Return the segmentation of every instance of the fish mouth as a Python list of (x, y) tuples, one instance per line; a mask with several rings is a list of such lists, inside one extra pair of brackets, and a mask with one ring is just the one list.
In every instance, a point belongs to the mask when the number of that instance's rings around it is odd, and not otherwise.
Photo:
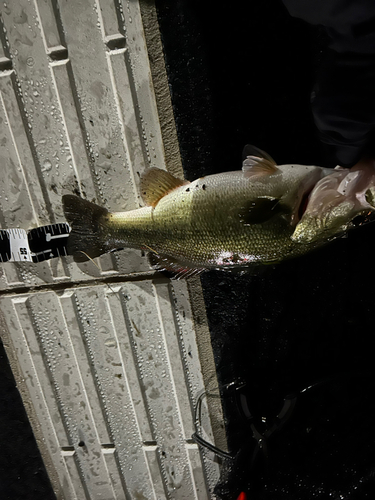
[(375, 171), (366, 172), (366, 169), (353, 168), (349, 170), (337, 169), (319, 180), (312, 189), (306, 189), (302, 194), (298, 208), (298, 215), (300, 219), (292, 236), (293, 241), (301, 243), (317, 243), (330, 240), (342, 236), (349, 229), (363, 225), (374, 220), (375, 208), (374, 203), (375, 195)]

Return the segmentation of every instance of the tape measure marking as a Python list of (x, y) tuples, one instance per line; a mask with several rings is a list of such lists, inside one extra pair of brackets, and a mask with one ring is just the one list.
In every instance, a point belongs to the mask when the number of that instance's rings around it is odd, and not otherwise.
[(9, 237), (10, 251), (10, 256), (9, 261), (28, 262), (33, 262), (29, 246), (27, 232), (23, 229), (14, 228), (12, 229), (8, 229), (7, 232)]
[(28, 238), (32, 257), (34, 262), (41, 262), (53, 258), (67, 255), (66, 245), (68, 237), (69, 237), (70, 229), (69, 225), (65, 223), (56, 224), (34, 228), (28, 232)]
[(70, 231), (69, 225), (65, 223), (56, 224), (35, 228), (29, 231), (22, 229), (15, 228), (9, 229), (0, 229), (0, 262), (31, 262), (38, 263), (52, 258), (66, 256), (67, 254), (66, 244)]

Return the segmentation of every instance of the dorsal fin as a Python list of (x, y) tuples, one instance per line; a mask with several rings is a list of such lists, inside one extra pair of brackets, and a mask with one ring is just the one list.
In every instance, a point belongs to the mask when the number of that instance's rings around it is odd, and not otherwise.
[(245, 177), (251, 177), (254, 175), (271, 175), (277, 172), (277, 165), (271, 156), (262, 150), (252, 145), (246, 145), (243, 150), (243, 165), (242, 169), (244, 173)]
[(254, 175), (272, 175), (278, 171), (276, 164), (267, 159), (254, 156), (249, 156), (243, 161), (243, 165), (242, 169), (244, 173), (245, 177), (251, 177)]
[(242, 157), (243, 162), (249, 156), (254, 156), (259, 158), (263, 158), (270, 161), (272, 163), (276, 165), (276, 163), (272, 157), (269, 154), (253, 145), (248, 144), (243, 148)]
[(147, 205), (155, 207), (159, 200), (171, 191), (181, 186), (189, 183), (189, 182), (177, 178), (165, 170), (153, 167), (146, 171), (141, 178), (140, 187), (142, 198)]

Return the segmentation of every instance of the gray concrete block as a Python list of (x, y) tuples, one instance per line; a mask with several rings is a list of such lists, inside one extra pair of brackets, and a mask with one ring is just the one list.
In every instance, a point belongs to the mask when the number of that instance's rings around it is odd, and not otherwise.
[[(208, 330), (201, 327), (198, 341), (188, 286), (185, 282), (172, 283), (155, 275), (140, 251), (124, 250), (78, 266), (70, 257), (39, 263), (4, 263), (0, 269), (0, 305), (2, 316), (2, 338), (13, 364), (13, 369), (58, 499), (207, 499), (218, 475), (217, 465), (199, 451), (191, 436), (194, 431), (194, 406), (200, 394), (206, 390), (207, 379), (216, 381)], [(64, 220), (60, 196), (66, 193), (75, 193), (115, 211), (134, 209), (142, 205), (139, 190), (140, 174), (151, 166), (167, 168), (182, 176), (166, 82), (156, 24), (144, 30), (139, 2), (84, 0), (65, 2), (19, 0), (0, 4), (5, 41), (0, 48), (0, 159), (3, 174), (0, 178), (0, 223), (2, 228), (31, 228)], [(219, 405), (206, 414), (204, 425), (209, 439), (216, 441), (222, 417)], [(148, 3), (142, 7), (149, 21), (156, 18)], [(149, 50), (156, 51), (157, 70), (150, 65)], [(201, 364), (202, 344), (205, 348), (205, 367)]]

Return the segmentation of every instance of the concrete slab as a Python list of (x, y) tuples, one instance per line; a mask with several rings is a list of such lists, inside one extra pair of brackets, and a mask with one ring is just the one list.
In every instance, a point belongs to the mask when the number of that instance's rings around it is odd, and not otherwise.
[[(156, 275), (140, 252), (126, 250), (97, 259), (96, 264), (77, 264), (67, 257), (39, 263), (6, 263), (1, 266), (0, 299), (3, 339), (57, 498), (74, 499), (207, 499), (218, 476), (218, 465), (201, 453), (190, 437), (194, 431), (194, 407), (199, 396), (216, 377), (198, 282), (171, 282)], [(61, 204), (62, 193), (76, 193), (116, 211), (141, 207), (138, 185), (141, 172), (153, 165), (182, 175), (166, 80), (154, 11), (150, 3), (85, 0), (66, 3), (47, 0), (21, 1), (0, 4), (3, 39), (0, 56), (0, 159), (4, 169), (0, 181), (0, 222), (2, 228), (31, 228), (64, 220)], [(223, 430), (220, 403), (206, 414), (205, 428), (213, 442)], [(198, 303), (202, 320), (198, 329), (193, 315)], [(197, 301), (191, 301), (193, 288)]]

